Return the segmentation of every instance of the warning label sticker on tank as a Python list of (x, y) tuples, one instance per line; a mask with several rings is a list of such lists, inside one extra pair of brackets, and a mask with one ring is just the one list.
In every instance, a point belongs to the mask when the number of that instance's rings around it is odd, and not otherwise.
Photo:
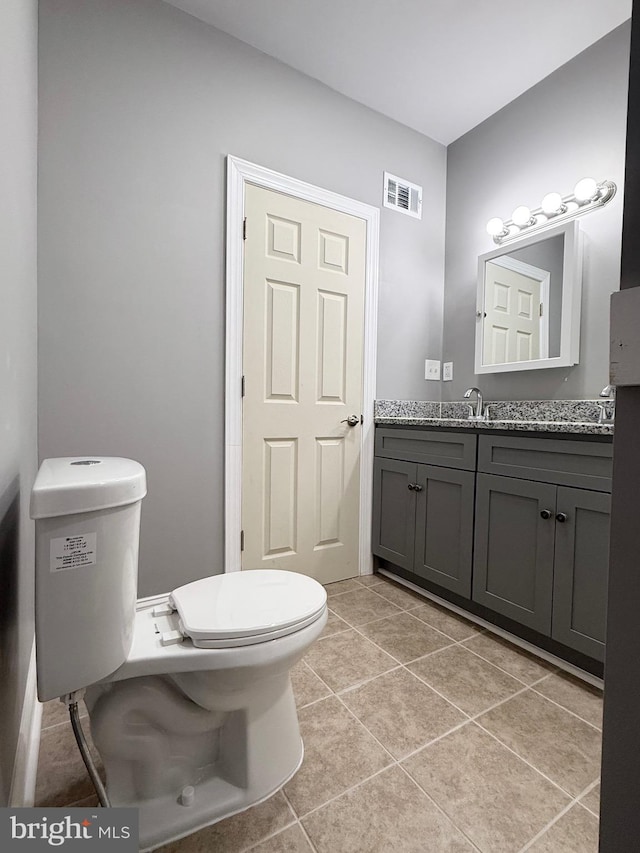
[(55, 572), (92, 565), (96, 563), (96, 547), (97, 533), (79, 535), (50, 539), (50, 571)]

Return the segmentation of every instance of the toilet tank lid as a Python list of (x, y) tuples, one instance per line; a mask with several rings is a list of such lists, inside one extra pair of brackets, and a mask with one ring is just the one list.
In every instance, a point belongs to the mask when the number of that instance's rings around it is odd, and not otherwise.
[(30, 516), (34, 519), (54, 517), (93, 511), (132, 504), (142, 499), (146, 493), (146, 471), (140, 463), (127, 458), (94, 456), (90, 457), (67, 457), (46, 459), (41, 463), (31, 494)]

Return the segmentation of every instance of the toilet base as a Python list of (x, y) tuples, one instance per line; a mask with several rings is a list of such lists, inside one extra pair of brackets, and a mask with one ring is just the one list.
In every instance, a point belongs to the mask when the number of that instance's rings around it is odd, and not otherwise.
[[(152, 850), (246, 809), (270, 797), (294, 775), (302, 763), (303, 749), (289, 673), (285, 670), (242, 690), (209, 697), (224, 706), (237, 705), (233, 710), (204, 709), (187, 698), (172, 678), (152, 676), (88, 688), (86, 696), (93, 739), (106, 770), (106, 787), (112, 806), (135, 807), (139, 814), (139, 842), (141, 851)], [(195, 686), (201, 686), (200, 674), (195, 674)]]
[(299, 760), (284, 779), (270, 791), (257, 798), (245, 789), (238, 788), (219, 778), (213, 778), (199, 785), (196, 792), (196, 799), (192, 806), (184, 806), (176, 800), (175, 796), (169, 795), (141, 804), (139, 808), (139, 844), (141, 853), (147, 853), (165, 844), (176, 841), (199, 830), (239, 813), (268, 799), (284, 786), (298, 771), (303, 761), (304, 750), (301, 738)]

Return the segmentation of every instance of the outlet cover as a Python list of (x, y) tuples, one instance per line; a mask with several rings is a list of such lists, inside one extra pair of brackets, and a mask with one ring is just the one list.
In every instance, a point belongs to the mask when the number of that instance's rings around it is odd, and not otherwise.
[(443, 364), (443, 381), (453, 381), (453, 362), (448, 362)]
[(436, 360), (430, 360), (426, 359), (425, 362), (425, 380), (440, 380), (440, 361)]

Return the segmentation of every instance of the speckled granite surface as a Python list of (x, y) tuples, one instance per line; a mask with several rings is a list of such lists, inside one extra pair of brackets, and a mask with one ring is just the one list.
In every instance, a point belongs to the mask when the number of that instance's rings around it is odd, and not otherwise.
[(597, 400), (523, 401), (486, 401), (485, 405), (489, 410), (489, 421), (474, 421), (468, 419), (468, 402), (443, 403), (420, 401), (396, 401), (378, 400), (374, 408), (375, 422), (381, 424), (418, 425), (443, 427), (470, 428), (485, 430), (509, 430), (601, 435), (613, 435), (614, 427), (613, 423), (598, 424), (599, 409)]

